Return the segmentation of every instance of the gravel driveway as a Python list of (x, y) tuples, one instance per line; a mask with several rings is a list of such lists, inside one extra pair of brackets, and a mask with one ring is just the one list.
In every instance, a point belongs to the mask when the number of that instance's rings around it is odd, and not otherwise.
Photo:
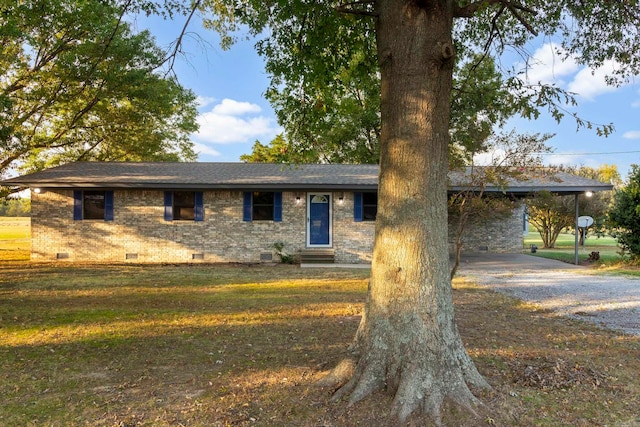
[(479, 255), (463, 256), (458, 275), (490, 288), (533, 303), (566, 316), (592, 322), (602, 326), (640, 336), (640, 279), (609, 275), (601, 275), (591, 274), (589, 269), (560, 262), (522, 254), (496, 255)]

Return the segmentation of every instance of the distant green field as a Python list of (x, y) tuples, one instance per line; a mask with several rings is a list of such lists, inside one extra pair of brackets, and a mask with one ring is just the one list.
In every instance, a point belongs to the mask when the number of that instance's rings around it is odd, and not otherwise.
[[(575, 256), (575, 235), (571, 233), (561, 233), (556, 242), (555, 248), (549, 249), (544, 249), (541, 237), (535, 227), (530, 227), (529, 234), (523, 238), (523, 242), (525, 251), (529, 252), (532, 244), (538, 247), (536, 255), (543, 257), (557, 259), (569, 262), (574, 262)], [(579, 246), (579, 258), (582, 262), (587, 259), (592, 251), (596, 251), (600, 253), (600, 261), (607, 264), (619, 262), (623, 259), (618, 252), (619, 250), (616, 239), (610, 236), (599, 237), (593, 236), (587, 236), (586, 242), (584, 246)]]
[(29, 259), (31, 244), (30, 240), (31, 234), (30, 218), (26, 217), (0, 217), (0, 261), (5, 260), (18, 260)]
[[(592, 246), (597, 247), (607, 247), (615, 249), (617, 246), (617, 241), (613, 237), (607, 236), (601, 237), (599, 238), (595, 236), (587, 236), (586, 247)], [(575, 241), (575, 235), (571, 233), (561, 233), (556, 242), (556, 247), (561, 248), (569, 247), (573, 249)], [(542, 240), (539, 233), (535, 229), (530, 229), (529, 234), (524, 238), (525, 244), (527, 247), (531, 244), (536, 244), (541, 247), (542, 243)]]

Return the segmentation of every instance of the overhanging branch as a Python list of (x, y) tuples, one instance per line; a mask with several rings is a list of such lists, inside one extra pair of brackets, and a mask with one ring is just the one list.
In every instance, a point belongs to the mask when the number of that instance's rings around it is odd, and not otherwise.
[(532, 27), (526, 19), (525, 20), (519, 12), (522, 11), (535, 15), (537, 13), (533, 10), (520, 5), (515, 4), (511, 2), (504, 2), (504, 3), (509, 10), (513, 15), (532, 35), (537, 36), (538, 32)]
[(175, 62), (178, 54), (182, 53), (182, 45), (183, 39), (186, 33), (192, 19), (195, 14), (198, 10), (201, 4), (201, 0), (196, 0), (193, 4), (190, 12), (184, 25), (177, 39), (171, 52), (164, 60), (160, 65), (165, 65), (163, 64), (169, 63), (169, 67), (166, 75), (174, 70)]
[(363, 0), (359, 1), (355, 1), (341, 4), (335, 7), (337, 11), (343, 13), (364, 16), (372, 16), (377, 17), (378, 13), (374, 11), (372, 7), (375, 3), (376, 0)]
[(535, 15), (538, 13), (533, 9), (525, 6), (517, 2), (508, 0), (483, 0), (481, 1), (477, 1), (461, 7), (455, 7), (454, 12), (454, 17), (465, 18), (471, 18), (482, 8), (495, 5), (501, 5), (501, 11), (505, 8), (509, 10), (514, 17), (532, 34), (537, 36), (538, 33), (521, 13), (526, 13), (531, 15)]

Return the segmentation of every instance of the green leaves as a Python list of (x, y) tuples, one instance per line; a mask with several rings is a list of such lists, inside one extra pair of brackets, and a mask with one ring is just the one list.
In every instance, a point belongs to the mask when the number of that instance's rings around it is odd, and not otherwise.
[(473, 55), (469, 57), (458, 57), (458, 66), (454, 74), (454, 86), (451, 98), (451, 110), (450, 131), (452, 144), (462, 149), (450, 151), (450, 165), (469, 164), (474, 154), (485, 152), (488, 147), (488, 140), (493, 133), (495, 127), (503, 125), (508, 118), (518, 111), (518, 105), (515, 98), (509, 90), (491, 58), (480, 55)]
[[(380, 120), (378, 111), (380, 87), (374, 17), (336, 12), (340, 3), (332, 1), (310, 2), (300, 0), (285, 2), (262, 2), (254, 0), (209, 0), (202, 3), (202, 10), (210, 13), (209, 26), (222, 33), (227, 48), (243, 27), (261, 39), (256, 45), (258, 53), (264, 57), (271, 82), (266, 94), (275, 109), (290, 145), (301, 152), (316, 152), (320, 161), (377, 163)], [(640, 12), (636, 1), (614, 2), (587, 2), (532, 0), (510, 4), (483, 2), (455, 5), (468, 13), (456, 21), (454, 33), (457, 63), (451, 107), (452, 166), (467, 162), (474, 153), (482, 152), (493, 129), (502, 125), (509, 116), (517, 115), (534, 120), (545, 110), (556, 120), (574, 119), (577, 128), (595, 129), (597, 135), (606, 136), (613, 131), (613, 125), (593, 123), (569, 111), (576, 103), (575, 95), (551, 84), (527, 81), (514, 70), (505, 68), (499, 60), (506, 50), (514, 51), (525, 60), (528, 56), (527, 46), (535, 33), (558, 40), (563, 55), (574, 57), (578, 63), (598, 66), (611, 59), (617, 67), (610, 77), (610, 84), (620, 84), (626, 77), (638, 71), (640, 41), (638, 34)]]
[(75, 160), (170, 160), (191, 159), (195, 157), (188, 135), (197, 129), (194, 94), (180, 86), (176, 79), (164, 77), (155, 71), (163, 64), (165, 53), (156, 46), (149, 32), (134, 34), (123, 19), (124, 14), (146, 7), (151, 12), (159, 6), (144, 2), (131, 2), (121, 5), (116, 1), (73, 1), (66, 0), (23, 2), (17, 5), (7, 0), (0, 0), (0, 10), (5, 11), (0, 31), (0, 176), (11, 167), (27, 171)]
[(610, 225), (613, 229), (612, 235), (617, 238), (621, 247), (635, 258), (640, 257), (640, 166), (636, 165), (632, 165), (632, 169), (628, 177), (628, 181), (627, 185), (615, 193), (613, 203), (610, 209), (608, 219)]
[(281, 133), (272, 140), (268, 146), (256, 141), (252, 148), (252, 153), (240, 156), (240, 160), (251, 163), (277, 163), (294, 164), (313, 163), (317, 162), (318, 154), (312, 151), (301, 151), (287, 142)]

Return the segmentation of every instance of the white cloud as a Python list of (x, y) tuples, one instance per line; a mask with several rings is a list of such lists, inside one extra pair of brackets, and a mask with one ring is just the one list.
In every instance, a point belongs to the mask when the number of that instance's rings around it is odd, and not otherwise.
[(258, 105), (247, 102), (241, 102), (225, 98), (221, 103), (216, 105), (213, 109), (212, 112), (216, 114), (223, 115), (229, 115), (233, 116), (246, 114), (251, 113), (257, 113), (261, 112), (261, 108)]
[[(537, 49), (527, 62), (526, 81), (532, 84), (540, 83), (545, 84), (555, 84), (588, 100), (592, 100), (597, 96), (605, 93), (614, 92), (618, 88), (606, 84), (606, 76), (612, 74), (617, 67), (616, 61), (607, 61), (600, 67), (594, 70), (579, 66), (572, 57), (566, 58), (560, 46), (554, 43), (546, 43)], [(640, 101), (633, 104), (640, 107)]]
[(198, 96), (196, 98), (196, 102), (198, 106), (198, 108), (203, 108), (208, 106), (217, 101), (217, 99), (212, 97), (208, 97)]
[(584, 164), (584, 154), (577, 153), (573, 154), (569, 152), (560, 154), (557, 155), (551, 154), (543, 156), (543, 164), (547, 166), (569, 165), (573, 165), (575, 166)]
[(495, 149), (495, 150), (488, 152), (479, 153), (474, 155), (473, 160), (474, 165), (479, 166), (490, 166), (499, 164), (501, 160), (503, 160), (506, 154), (505, 150), (501, 149)]
[(281, 132), (274, 119), (260, 114), (261, 109), (258, 105), (247, 102), (241, 102), (225, 98), (223, 101), (215, 105), (209, 111), (201, 113), (197, 119), (200, 129), (194, 136), (201, 144), (218, 144), (251, 143), (256, 139), (260, 139), (268, 143), (277, 133)]
[(200, 128), (197, 135), (199, 139), (205, 142), (226, 144), (231, 143), (239, 143), (271, 133), (272, 129), (271, 120), (264, 117), (245, 118), (239, 117), (221, 115), (214, 112), (209, 112), (199, 116), (198, 121)]
[(204, 144), (199, 143), (195, 142), (194, 145), (194, 151), (199, 155), (206, 155), (214, 157), (220, 157), (221, 153), (218, 151)]
[(616, 91), (618, 88), (614, 86), (607, 85), (606, 80), (606, 76), (614, 71), (616, 67), (615, 61), (606, 61), (604, 65), (595, 70), (584, 68), (577, 73), (573, 81), (568, 86), (568, 90), (577, 94), (584, 98), (592, 100), (594, 98), (598, 95)]
[(579, 67), (572, 58), (565, 58), (560, 46), (554, 43), (546, 43), (536, 50), (528, 62), (526, 76), (528, 82), (535, 84), (539, 82), (545, 84), (555, 83), (560, 84), (564, 84), (563, 77), (570, 75), (576, 72)]
[(628, 131), (623, 134), (622, 137), (626, 139), (630, 139), (634, 140), (636, 139), (640, 139), (640, 132), (639, 130), (635, 130), (633, 131)]
[[(542, 160), (542, 164), (546, 166), (569, 165), (591, 165), (592, 161), (586, 157), (583, 153), (570, 152), (560, 154), (546, 153), (540, 156)], [(504, 160), (506, 153), (504, 149), (498, 148), (491, 151), (474, 155), (473, 160), (475, 166), (491, 166), (500, 164), (500, 162)], [(597, 163), (592, 166), (597, 166), (601, 163)]]
[(633, 102), (632, 101), (631, 107), (634, 108), (639, 108), (640, 106), (640, 100), (638, 100)]

